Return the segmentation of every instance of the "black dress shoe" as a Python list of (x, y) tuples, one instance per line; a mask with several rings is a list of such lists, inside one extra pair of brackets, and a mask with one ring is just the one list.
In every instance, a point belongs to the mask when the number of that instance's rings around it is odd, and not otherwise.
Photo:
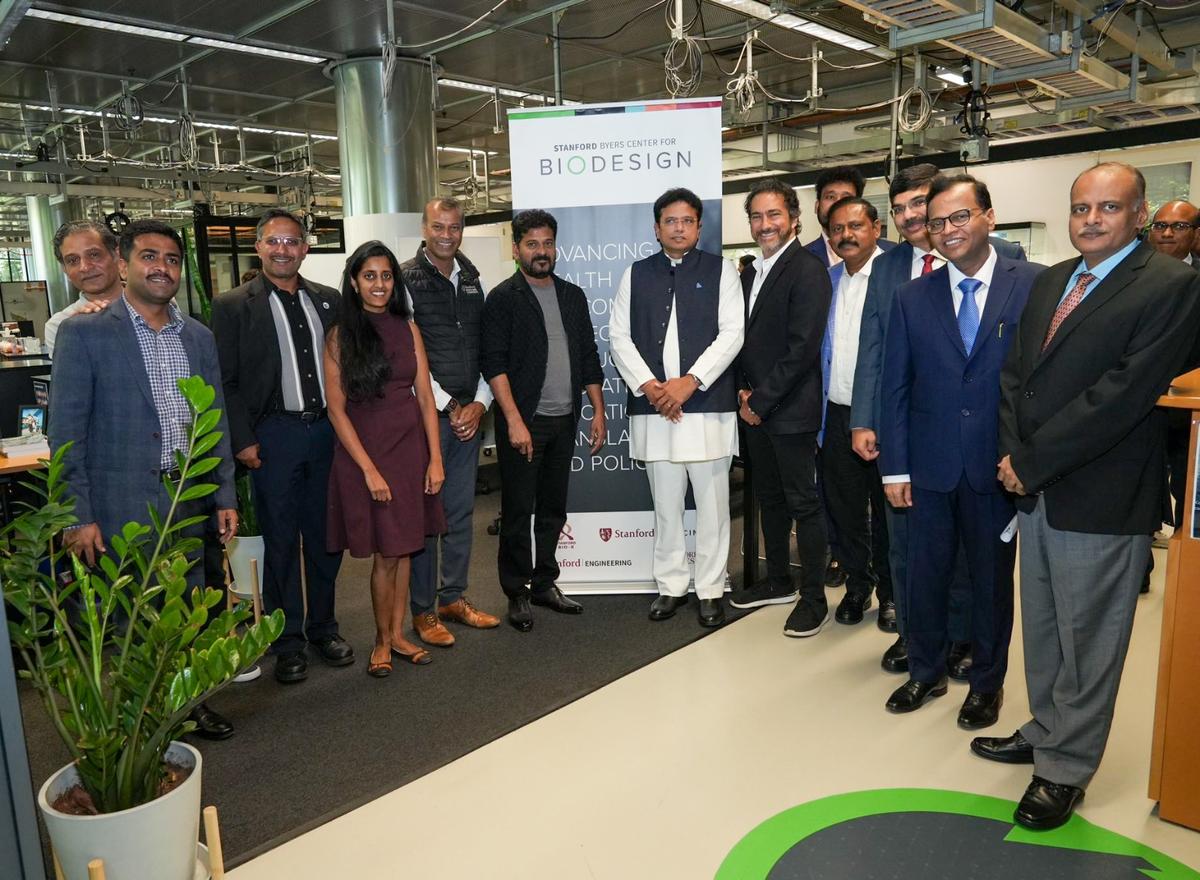
[(835, 588), (843, 586), (847, 580), (847, 575), (845, 571), (835, 559), (831, 559), (827, 565), (824, 583), (825, 588)]
[(960, 728), (971, 730), (980, 729), (993, 725), (998, 719), (999, 711), (1003, 703), (1003, 688), (991, 693), (984, 693), (970, 690), (958, 714), (957, 723)]
[(659, 595), (652, 603), (649, 614), (649, 619), (655, 621), (665, 620), (675, 616), (676, 610), (687, 604), (687, 595), (678, 597), (666, 595)]
[(303, 651), (292, 651), (278, 654), (276, 658), (274, 674), (277, 681), (284, 683), (292, 683), (304, 681), (307, 677), (307, 660)]
[(862, 621), (865, 610), (871, 606), (872, 598), (870, 593), (857, 594), (848, 592), (839, 604), (834, 615), (836, 622), (847, 625), (853, 625)]
[(725, 613), (720, 599), (700, 599), (699, 604), (699, 622), (701, 626), (710, 628), (722, 626), (725, 622)]
[(508, 598), (508, 622), (516, 629), (521, 632), (527, 632), (531, 630), (533, 625), (533, 617), (530, 605), (530, 598), (526, 593), (518, 596)]
[(318, 640), (310, 640), (310, 644), (316, 649), (326, 664), (335, 667), (347, 666), (354, 662), (354, 654), (353, 649), (347, 641), (338, 635), (334, 635), (327, 638)]
[(233, 725), (224, 717), (212, 709), (205, 703), (201, 703), (190, 713), (190, 720), (196, 723), (195, 734), (209, 740), (224, 740), (233, 735), (234, 731)]
[(1075, 808), (1085, 795), (1083, 789), (1073, 786), (1054, 783), (1035, 775), (1014, 812), (1014, 819), (1020, 826), (1033, 830), (1050, 830), (1061, 826), (1069, 820)]
[(894, 691), (885, 704), (888, 711), (896, 713), (906, 713), (914, 711), (919, 708), (929, 699), (947, 694), (948, 686), (946, 678), (942, 677), (937, 683), (930, 684), (911, 679), (904, 685)]
[(882, 631), (890, 633), (896, 633), (897, 629), (896, 610), (894, 601), (890, 600), (885, 600), (880, 603), (877, 621), (877, 627)]
[(909, 669), (907, 643), (904, 637), (900, 636), (885, 652), (881, 660), (881, 668), (890, 673), (907, 673)]
[(547, 607), (557, 612), (567, 614), (581, 614), (584, 608), (577, 602), (565, 596), (556, 585), (551, 585), (550, 587), (532, 592), (531, 600), (534, 605)]
[(961, 682), (966, 682), (969, 678), (969, 671), (972, 665), (971, 642), (952, 642), (947, 653), (947, 673), (951, 679)]
[(1033, 747), (1018, 730), (1012, 735), (1008, 737), (977, 737), (972, 740), (970, 746), (971, 751), (981, 757), (994, 761), (1011, 764), (1034, 764), (1034, 751)]

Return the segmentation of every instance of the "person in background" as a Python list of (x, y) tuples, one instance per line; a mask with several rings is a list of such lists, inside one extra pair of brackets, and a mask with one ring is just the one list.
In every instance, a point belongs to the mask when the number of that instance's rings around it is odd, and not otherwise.
[(53, 357), (59, 327), (66, 318), (79, 313), (97, 311), (107, 306), (122, 294), (124, 287), (118, 264), (118, 239), (107, 226), (97, 221), (72, 221), (63, 225), (56, 231), (53, 242), (55, 256), (72, 285), (79, 293), (78, 300), (48, 318), (43, 331), (46, 354)]
[(330, 477), (328, 527), (329, 550), (372, 558), (371, 595), (377, 633), (367, 668), (368, 675), (381, 678), (391, 674), (393, 654), (413, 664), (424, 665), (433, 660), (429, 652), (405, 639), (403, 624), (409, 605), (410, 557), (424, 549), (427, 535), (444, 532), (445, 522), (438, 495), (444, 479), (438, 421), (421, 334), (413, 322), (398, 280), (401, 269), (393, 253), (379, 241), (368, 241), (348, 257), (342, 283), (342, 307), (337, 326), (329, 333), (324, 352), (329, 417), (337, 437)]

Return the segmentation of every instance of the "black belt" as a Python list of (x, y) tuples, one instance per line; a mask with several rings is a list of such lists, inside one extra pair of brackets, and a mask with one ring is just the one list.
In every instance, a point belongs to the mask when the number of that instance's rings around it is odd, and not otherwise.
[(182, 473), (179, 467), (167, 470), (161, 470), (161, 476), (168, 478), (177, 483), (182, 478)]
[(313, 423), (326, 417), (326, 410), (320, 410), (318, 411), (306, 411), (302, 412), (280, 411), (274, 414), (278, 416), (298, 420), (305, 423)]

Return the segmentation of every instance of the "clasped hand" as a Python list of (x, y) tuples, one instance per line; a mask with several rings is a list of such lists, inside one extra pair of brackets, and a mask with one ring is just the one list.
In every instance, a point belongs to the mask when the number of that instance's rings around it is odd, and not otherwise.
[(681, 422), (683, 414), (683, 406), (695, 392), (697, 387), (691, 376), (670, 379), (665, 382), (650, 380), (643, 384), (640, 389), (651, 404), (661, 416), (673, 422)]

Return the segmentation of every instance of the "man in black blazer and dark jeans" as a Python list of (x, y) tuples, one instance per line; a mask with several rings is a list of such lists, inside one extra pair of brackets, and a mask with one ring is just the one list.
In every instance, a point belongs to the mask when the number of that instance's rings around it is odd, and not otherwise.
[(740, 417), (747, 424), (746, 437), (754, 490), (760, 502), (768, 581), (739, 591), (730, 598), (731, 606), (743, 608), (789, 603), (798, 595), (790, 574), (790, 533), (794, 520), (802, 573), (800, 598), (785, 624), (785, 635), (801, 638), (818, 634), (829, 618), (824, 591), (826, 528), (815, 480), (816, 439), (822, 425), (821, 347), (831, 300), (831, 281), (823, 264), (796, 241), (794, 234), (800, 207), (794, 189), (778, 180), (768, 179), (755, 183), (745, 201), (752, 236), (759, 245), (763, 256), (741, 274), (747, 309), (745, 339), (739, 359)]
[[(501, 529), (498, 558), (499, 581), (509, 601), (509, 623), (521, 632), (529, 631), (533, 624), (530, 601), (562, 613), (580, 614), (583, 607), (563, 595), (555, 583), (560, 571), (555, 557), (558, 539), (566, 520), (567, 489), (581, 407), (581, 391), (585, 388), (593, 411), (589, 436), (593, 454), (604, 444), (606, 430), (602, 388), (603, 375), (585, 295), (581, 289), (555, 275), (557, 221), (547, 211), (527, 210), (513, 216), (513, 254), (521, 269), (491, 291), (485, 301), (482, 325), (481, 367), (496, 400), (496, 446), (501, 475)], [(532, 516), (535, 547), (529, 541)]]
[[(216, 339), (232, 445), (237, 462), (250, 469), (265, 546), (262, 592), (266, 610), (284, 609), (285, 629), (270, 651), (276, 655), (275, 678), (281, 682), (300, 682), (307, 677), (306, 645), (311, 644), (329, 666), (344, 666), (353, 663), (353, 648), (339, 636), (334, 610), (334, 587), (342, 555), (326, 551), (326, 500), (334, 437), (325, 409), (324, 378), (321, 367), (325, 335), (336, 319), (341, 299), (337, 291), (301, 278), (299, 268), (308, 250), (300, 220), (283, 209), (269, 209), (259, 220), (255, 247), (263, 266), (262, 275), (213, 300), (212, 329)], [(300, 572), (300, 541), (302, 536), (307, 594), (307, 621)]]

